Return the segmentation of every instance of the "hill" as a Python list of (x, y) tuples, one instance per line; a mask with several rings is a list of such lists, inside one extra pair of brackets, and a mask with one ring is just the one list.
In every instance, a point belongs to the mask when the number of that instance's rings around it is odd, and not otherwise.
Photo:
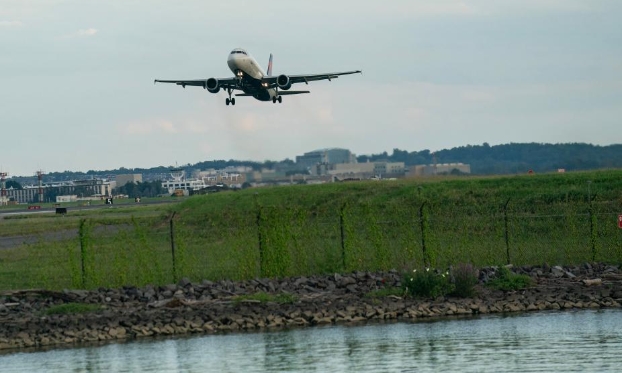
[[(526, 173), (530, 170), (537, 172), (551, 172), (563, 169), (570, 171), (581, 171), (616, 168), (622, 168), (622, 144), (603, 146), (581, 143), (557, 144), (525, 143), (514, 143), (491, 146), (485, 143), (481, 145), (469, 145), (436, 151), (424, 150), (411, 152), (394, 148), (392, 154), (386, 152), (369, 155), (361, 155), (357, 157), (358, 162), (377, 161), (404, 162), (406, 166), (437, 163), (466, 163), (471, 165), (471, 173), (477, 175), (502, 175)], [(168, 177), (169, 167), (159, 166), (150, 168), (122, 168), (111, 170), (90, 170), (86, 173), (69, 171), (50, 172), (44, 177), (47, 182), (81, 179), (95, 177), (105, 177), (118, 174), (141, 173), (145, 181), (161, 180)], [(279, 161), (267, 160), (263, 162), (247, 160), (221, 160), (201, 161), (194, 164), (181, 165), (188, 173), (192, 170), (221, 169), (230, 166), (246, 166), (256, 170), (264, 169), (289, 168), (295, 163), (289, 159)], [(32, 177), (13, 177), (22, 184), (33, 184), (37, 181)]]
[(452, 163), (459, 162), (471, 164), (472, 174), (485, 175), (521, 174), (531, 170), (535, 172), (549, 172), (564, 169), (570, 171), (591, 170), (609, 168), (622, 168), (622, 144), (603, 146), (581, 143), (557, 144), (528, 143), (522, 144), (514, 143), (491, 146), (485, 143), (481, 145), (470, 145), (448, 149), (444, 149), (433, 153), (428, 150), (410, 152), (394, 148), (392, 155), (385, 153), (359, 156), (357, 161), (362, 162), (380, 160), (387, 160), (397, 162), (403, 162), (407, 165), (439, 163)]

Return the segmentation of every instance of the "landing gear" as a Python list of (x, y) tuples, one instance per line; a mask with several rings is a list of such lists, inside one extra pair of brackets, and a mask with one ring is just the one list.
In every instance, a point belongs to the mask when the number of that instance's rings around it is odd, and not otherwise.
[(233, 105), (235, 105), (235, 98), (233, 98), (231, 97), (232, 93), (232, 90), (230, 89), (228, 89), (228, 93), (229, 97), (225, 99), (227, 100), (225, 101), (227, 106), (230, 104)]
[(272, 98), (273, 103), (276, 103), (278, 101), (280, 103), (282, 103), (282, 96), (278, 96), (277, 98), (276, 96)]

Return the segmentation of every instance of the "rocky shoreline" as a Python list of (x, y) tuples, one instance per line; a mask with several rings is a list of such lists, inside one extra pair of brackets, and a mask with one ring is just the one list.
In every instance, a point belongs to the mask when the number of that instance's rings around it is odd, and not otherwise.
[[(241, 282), (228, 281), (192, 283), (185, 279), (176, 284), (163, 286), (129, 287), (114, 289), (49, 291), (45, 290), (26, 290), (0, 293), (0, 350), (69, 346), (104, 341), (119, 341), (148, 337), (264, 330), (319, 325), (357, 323), (377, 320), (416, 321), (422, 319), (502, 313), (547, 310), (622, 308), (622, 272), (619, 266), (595, 263), (571, 267), (554, 267), (544, 266), (511, 268), (515, 273), (526, 274), (534, 278), (533, 286), (524, 290), (506, 292), (490, 289), (484, 283), (494, 277), (497, 270), (493, 267), (480, 269), (480, 282), (476, 287), (477, 295), (472, 298), (441, 297), (434, 299), (415, 299), (393, 295), (383, 296), (369, 296), (372, 292), (387, 288), (400, 287), (401, 276), (397, 271), (383, 272), (358, 272), (342, 275), (300, 277), (284, 279), (258, 279)], [(47, 309), (69, 303), (91, 304), (97, 306), (98, 310), (84, 313), (48, 314)], [(266, 301), (244, 296), (258, 293), (273, 295)], [(280, 296), (286, 296), (285, 301), (273, 301)]]

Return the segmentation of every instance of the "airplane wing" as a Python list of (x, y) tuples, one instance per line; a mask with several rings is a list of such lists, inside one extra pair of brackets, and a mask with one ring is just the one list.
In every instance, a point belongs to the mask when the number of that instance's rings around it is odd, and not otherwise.
[[(292, 84), (299, 83), (304, 83), (308, 84), (309, 81), (326, 80), (330, 80), (338, 78), (339, 76), (359, 73), (363, 72), (360, 70), (354, 70), (356, 71), (336, 72), (333, 73), (315, 74), (287, 75), (289, 80)], [(262, 79), (262, 83), (266, 83), (271, 86), (277, 85), (277, 80), (280, 76), (267, 76)]]
[[(282, 96), (287, 95), (303, 94), (310, 93), (310, 91), (279, 91), (278, 95)], [(235, 94), (235, 96), (253, 96), (253, 94), (249, 93), (244, 93), (240, 94)]]
[(284, 95), (288, 95), (303, 94), (310, 93), (310, 91), (287, 91), (279, 90), (278, 93), (278, 95), (282, 96)]
[[(185, 89), (185, 86), (199, 86), (206, 89), (207, 81), (208, 79), (183, 80), (161, 80), (155, 79), (154, 84), (158, 82), (161, 83), (173, 83), (181, 86)], [(219, 88), (230, 89), (236, 89), (237, 85), (238, 79), (234, 77), (229, 78), (218, 78), (217, 80)]]

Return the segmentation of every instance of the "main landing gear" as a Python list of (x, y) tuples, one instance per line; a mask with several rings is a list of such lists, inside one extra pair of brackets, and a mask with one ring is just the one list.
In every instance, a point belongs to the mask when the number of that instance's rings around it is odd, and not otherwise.
[(227, 100), (225, 101), (227, 106), (230, 104), (233, 105), (235, 105), (235, 98), (233, 98), (231, 97), (232, 93), (232, 90), (230, 89), (228, 89), (228, 93), (229, 97), (225, 99)]
[(282, 96), (276, 96), (272, 98), (273, 103), (277, 103), (275, 102), (279, 101), (277, 102), (282, 103)]

